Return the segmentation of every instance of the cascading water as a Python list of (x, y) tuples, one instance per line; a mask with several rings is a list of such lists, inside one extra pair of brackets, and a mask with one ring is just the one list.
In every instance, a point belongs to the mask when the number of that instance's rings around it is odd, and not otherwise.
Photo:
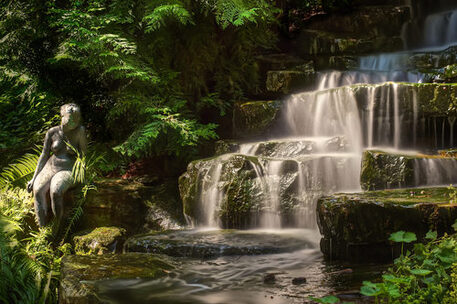
[[(424, 75), (416, 70), (411, 61), (411, 57), (427, 48), (435, 50), (445, 48), (457, 42), (457, 10), (434, 13), (421, 19), (414, 26), (424, 34), (415, 40), (421, 49), (359, 57), (357, 69), (347, 71), (331, 71), (318, 73), (316, 91), (300, 93), (290, 96), (284, 103), (281, 125), (286, 130), (283, 136), (266, 141), (240, 144), (233, 155), (244, 155), (258, 158), (258, 162), (251, 162), (250, 166), (254, 168), (256, 182), (264, 193), (255, 222), (249, 223), (248, 227), (279, 228), (287, 226), (311, 228), (316, 227), (314, 211), (316, 199), (323, 194), (351, 191), (360, 191), (360, 164), (363, 150), (381, 148), (395, 151), (417, 148), (417, 133), (423, 129), (425, 118), (421, 118), (415, 90), (411, 96), (400, 93), (397, 83), (385, 83), (390, 81), (419, 83), (423, 81)], [(231, 156), (223, 155), (211, 162), (202, 178), (200, 199), (202, 218), (196, 225), (215, 227), (220, 225), (217, 219), (221, 201), (226, 194), (220, 184), (224, 169), (221, 160)], [(454, 160), (429, 159), (417, 161), (416, 185), (438, 185), (442, 181), (457, 180)], [(453, 128), (455, 119), (441, 120), (443, 126), (438, 126), (434, 119), (435, 147), (445, 146), (444, 137), (450, 132), (448, 144), (453, 145)], [(294, 197), (293, 216), (283, 216), (286, 189)], [(350, 86), (358, 83), (379, 84), (365, 87), (366, 94), (361, 97)], [(412, 25), (404, 30), (405, 36), (411, 31)], [(440, 174), (448, 175), (445, 179), (439, 179)], [(451, 131), (444, 134), (447, 127)], [(429, 176), (425, 181), (422, 175)], [(438, 136), (438, 127), (442, 134)]]

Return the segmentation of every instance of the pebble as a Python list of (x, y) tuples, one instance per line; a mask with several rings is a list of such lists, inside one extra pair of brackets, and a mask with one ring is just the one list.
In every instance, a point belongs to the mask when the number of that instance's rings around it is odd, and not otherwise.
[(306, 283), (307, 281), (305, 277), (297, 277), (292, 279), (292, 284), (295, 285), (300, 285)]

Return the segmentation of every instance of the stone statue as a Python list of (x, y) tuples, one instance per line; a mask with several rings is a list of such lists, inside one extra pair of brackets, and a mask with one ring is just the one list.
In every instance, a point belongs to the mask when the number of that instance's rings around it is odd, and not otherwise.
[[(72, 176), (72, 170), (76, 157), (75, 151), (72, 150), (71, 146), (75, 148), (80, 154), (85, 154), (87, 146), (85, 129), (81, 124), (81, 112), (78, 105), (71, 103), (62, 106), (60, 110), (62, 119), (61, 125), (53, 127), (46, 133), (43, 149), (38, 161), (37, 167), (33, 177), (26, 186), (29, 192), (33, 191), (35, 212), (39, 226), (43, 228), (48, 222), (50, 206), (57, 221), (60, 222), (62, 218), (64, 210), (64, 205), (63, 198), (65, 193), (70, 187), (74, 185), (74, 180)], [(49, 191), (50, 196), (46, 195)]]

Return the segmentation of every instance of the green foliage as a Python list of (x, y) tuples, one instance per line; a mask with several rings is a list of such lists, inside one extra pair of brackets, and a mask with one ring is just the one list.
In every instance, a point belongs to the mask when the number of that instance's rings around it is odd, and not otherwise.
[(34, 153), (28, 153), (16, 160), (16, 162), (9, 165), (4, 168), (0, 173), (0, 189), (7, 186), (21, 187), (25, 187), (27, 182), (31, 179), (34, 173), (40, 154), (39, 146), (34, 151)]
[(341, 302), (339, 298), (334, 296), (328, 296), (321, 298), (316, 298), (312, 297), (308, 298), (316, 303), (327, 304), (335, 304), (339, 303), (344, 304), (352, 304), (349, 302)]
[(401, 231), (397, 231), (399, 232), (392, 233), (388, 240), (390, 240), (394, 242), (403, 243), (410, 243), (417, 240), (417, 238), (415, 234), (410, 232)]
[(29, 195), (24, 189), (14, 188), (2, 188), (0, 192), (0, 257), (0, 302), (5, 303), (48, 303), (56, 301), (55, 296), (57, 289), (56, 281), (51, 279), (54, 274), (56, 263), (59, 258), (51, 248), (49, 241), (50, 229), (44, 228), (34, 232), (32, 227), (28, 224), (33, 216), (31, 207), (32, 201)]
[[(382, 281), (377, 283), (365, 281), (361, 289), (363, 295), (374, 297), (376, 303), (455, 303), (455, 299), (451, 295), (455, 294), (455, 265), (457, 265), (457, 235), (445, 236), (437, 240), (437, 233), (430, 231), (425, 237), (431, 241), (425, 245), (421, 243), (415, 244), (413, 253), (407, 252), (406, 254), (402, 253), (400, 257), (394, 261), (394, 266), (387, 273), (382, 276)], [(411, 233), (401, 231), (391, 235), (391, 240), (403, 243), (415, 241), (416, 237)]]
[(218, 137), (214, 131), (217, 126), (214, 124), (201, 125), (194, 120), (182, 119), (179, 114), (173, 114), (167, 109), (163, 109), (149, 108), (144, 111), (149, 114), (151, 122), (144, 125), (138, 130), (133, 133), (124, 143), (114, 149), (125, 155), (140, 157), (144, 155), (159, 154), (159, 149), (169, 154), (174, 154), (178, 155), (183, 151), (185, 146), (196, 146), (201, 139), (214, 139)]
[(98, 174), (96, 170), (104, 160), (102, 155), (96, 154), (90, 149), (87, 155), (78, 154), (73, 170), (73, 176), (76, 182), (82, 184), (80, 194), (76, 205), (60, 238), (58, 225), (54, 225), (36, 229), (33, 208), (33, 199), (25, 190), (25, 183), (34, 171), (39, 151), (34, 154), (27, 154), (11, 165), (7, 166), (0, 175), (0, 220), (0, 303), (57, 303), (58, 280), (61, 258), (71, 252), (71, 245), (66, 241), (75, 223), (82, 216), (82, 209), (88, 192), (96, 189), (93, 183)]

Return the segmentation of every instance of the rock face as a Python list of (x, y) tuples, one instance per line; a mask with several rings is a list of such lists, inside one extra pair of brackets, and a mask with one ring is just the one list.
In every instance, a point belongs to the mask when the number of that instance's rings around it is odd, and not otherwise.
[(99, 227), (86, 234), (81, 235), (73, 237), (73, 241), (75, 245), (75, 251), (79, 254), (103, 254), (120, 252), (125, 239), (126, 230), (122, 228), (114, 227)]
[(401, 50), (404, 45), (400, 37), (403, 23), (410, 19), (410, 13), (408, 7), (382, 6), (366, 6), (358, 9), (348, 14), (334, 14), (312, 18), (306, 25), (306, 29), (302, 31), (296, 41), (295, 49), (305, 58), (311, 56), (358, 55), (376, 52), (385, 52)]
[(278, 101), (250, 101), (252, 102), (236, 103), (233, 114), (233, 126), (235, 138), (251, 138), (265, 135), (278, 117), (281, 103)]
[(450, 232), (451, 226), (457, 218), (457, 205), (449, 204), (449, 194), (451, 190), (444, 188), (414, 188), (412, 189), (392, 190), (368, 192), (357, 194), (339, 194), (320, 198), (317, 206), (319, 230), (323, 236), (321, 243), (321, 250), (327, 258), (350, 260), (369, 260), (390, 259), (397, 254), (393, 250), (399, 249), (387, 240), (391, 233), (402, 230), (416, 233), (420, 241), (429, 230), (434, 230), (441, 234)]
[[(412, 146), (416, 137), (416, 146), (433, 147), (433, 134), (429, 134), (426, 130), (433, 130), (435, 124), (441, 125), (443, 119), (447, 129), (449, 126), (448, 117), (457, 116), (457, 84), (450, 84), (383, 83), (375, 85), (354, 85), (349, 87), (337, 88), (319, 92), (320, 95), (326, 94), (331, 95), (351, 96), (357, 104), (362, 121), (370, 116), (369, 112), (372, 108), (374, 118), (373, 129), (373, 134), (380, 134), (391, 140), (394, 136), (393, 119), (393, 109), (398, 106), (398, 110), (401, 117), (400, 126), (402, 132), (398, 142), (407, 146)], [(281, 123), (284, 103), (279, 101), (252, 101), (254, 102), (238, 103), (235, 107), (233, 121), (234, 137), (238, 139), (257, 138), (268, 135), (280, 135), (285, 131), (281, 128), (285, 123)], [(305, 102), (311, 102), (317, 95), (309, 94), (310, 99)], [(449, 143), (450, 134), (446, 133), (445, 143)], [(413, 135), (413, 130), (417, 131), (417, 137)], [(275, 125), (275, 133), (271, 133)], [(440, 143), (441, 138), (437, 138)]]
[(84, 206), (84, 214), (80, 222), (77, 227), (79, 231), (90, 230), (100, 227), (108, 227), (115, 226), (126, 230), (127, 234), (131, 234), (150, 229), (167, 229), (178, 226), (183, 221), (179, 199), (177, 186), (172, 184), (166, 183), (156, 186), (147, 186), (141, 183), (119, 179), (105, 179), (97, 183), (98, 190), (90, 193)]
[(97, 295), (97, 281), (106, 280), (124, 279), (147, 278), (155, 279), (167, 275), (169, 271), (174, 268), (172, 264), (163, 259), (151, 254), (130, 253), (126, 254), (116, 255), (111, 254), (96, 256), (82, 256), (74, 255), (66, 256), (62, 262), (61, 275), (59, 293), (59, 303), (64, 304), (87, 304), (104, 303)]
[(303, 91), (306, 87), (310, 87), (310, 86), (315, 78), (315, 73), (313, 68), (309, 68), (303, 71), (297, 70), (291, 70), (267, 71), (266, 88), (268, 92), (277, 93), (286, 95), (298, 90)]
[[(189, 164), (187, 172), (182, 175), (179, 180), (180, 191), (185, 214), (199, 224), (208, 224), (209, 212), (212, 212), (199, 202), (207, 200), (219, 202), (217, 216), (221, 222), (221, 226), (227, 228), (248, 228), (254, 226), (259, 219), (260, 213), (269, 209), (271, 199), (268, 185), (272, 183), (269, 179), (277, 179), (279, 208), (283, 216), (287, 217), (300, 202), (296, 194), (298, 171), (298, 162), (292, 159), (283, 161), (280, 174), (276, 176), (266, 176), (264, 167), (269, 162), (268, 158), (235, 154), (228, 154), (217, 158), (195, 161)], [(225, 193), (220, 197), (211, 197), (211, 193)]]
[(160, 254), (164, 254), (175, 257), (187, 257), (203, 259), (208, 258), (214, 258), (222, 256), (271, 254), (297, 250), (309, 246), (306, 240), (291, 236), (276, 235), (264, 234), (246, 231), (247, 232), (239, 232), (231, 230), (195, 231), (190, 230), (188, 231), (171, 231), (159, 233), (155, 233), (133, 236), (126, 241), (124, 250), (127, 252), (140, 252)]
[(363, 190), (376, 190), (418, 186), (437, 185), (445, 185), (454, 183), (457, 179), (457, 159), (452, 157), (446, 157), (434, 155), (412, 154), (395, 154), (378, 151), (365, 151), (362, 158), (361, 185)]

